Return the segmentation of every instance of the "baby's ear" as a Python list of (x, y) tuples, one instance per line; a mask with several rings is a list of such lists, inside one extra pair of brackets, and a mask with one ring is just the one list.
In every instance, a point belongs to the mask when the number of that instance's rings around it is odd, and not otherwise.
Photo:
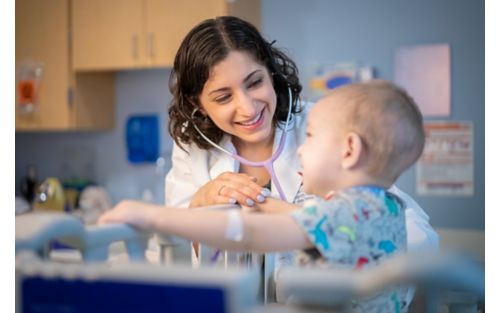
[(347, 169), (351, 169), (357, 165), (360, 161), (362, 153), (363, 147), (362, 141), (361, 137), (357, 134), (353, 132), (349, 132), (344, 138), (342, 146), (342, 157), (341, 164), (342, 168)]

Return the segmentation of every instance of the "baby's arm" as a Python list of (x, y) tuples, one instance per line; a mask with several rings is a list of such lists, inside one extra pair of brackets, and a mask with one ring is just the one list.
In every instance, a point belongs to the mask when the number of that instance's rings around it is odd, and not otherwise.
[(279, 214), (287, 214), (295, 210), (300, 208), (300, 206), (281, 200), (273, 198), (268, 198), (262, 203), (257, 203), (252, 207), (253, 211), (259, 211), (264, 213)]
[(226, 234), (229, 224), (229, 211), (188, 210), (171, 208), (134, 201), (122, 201), (112, 210), (107, 212), (99, 219), (99, 223), (126, 223), (138, 228), (146, 230), (153, 230), (175, 235), (216, 247), (231, 250), (264, 252), (277, 251), (287, 251), (295, 249), (305, 249), (313, 246), (305, 234), (292, 217), (286, 214), (261, 214), (240, 212), (243, 235), (241, 240), (237, 241), (226, 238)]

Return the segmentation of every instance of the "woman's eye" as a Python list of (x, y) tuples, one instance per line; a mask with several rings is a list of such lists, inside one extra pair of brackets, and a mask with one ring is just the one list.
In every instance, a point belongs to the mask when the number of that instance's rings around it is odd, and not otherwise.
[(230, 98), (232, 96), (228, 95), (225, 95), (218, 97), (213, 100), (218, 103), (223, 103), (227, 102)]
[(249, 87), (251, 87), (249, 88), (257, 86), (261, 84), (263, 80), (260, 78), (256, 80), (251, 83), (250, 83)]

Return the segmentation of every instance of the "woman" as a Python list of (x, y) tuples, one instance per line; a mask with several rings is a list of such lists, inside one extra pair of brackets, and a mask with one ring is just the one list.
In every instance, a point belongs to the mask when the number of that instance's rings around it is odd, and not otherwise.
[[(175, 142), (172, 159), (173, 166), (166, 179), (166, 205), (181, 207), (195, 207), (218, 204), (238, 203), (249, 206), (264, 201), (272, 189), (272, 195), (279, 198), (277, 185), (270, 181), (270, 174), (265, 168), (252, 167), (239, 163), (215, 148), (202, 135), (226, 149), (252, 161), (267, 160), (273, 153), (273, 148), (278, 146), (285, 126), (290, 104), (295, 123), (299, 123), (299, 127), (293, 127), (293, 123), (289, 123), (286, 136), (286, 144), (274, 167), (287, 201), (293, 203), (300, 188), (299, 161), (295, 154), (305, 134), (302, 124), (305, 119), (299, 105), (299, 94), (302, 88), (299, 82), (295, 63), (265, 40), (251, 24), (234, 17), (222, 17), (200, 23), (187, 35), (177, 53), (171, 76), (171, 91), (173, 99), (169, 112), (170, 122), (170, 133)], [(208, 249), (203, 254), (209, 258), (215, 252)], [(193, 253), (193, 263), (198, 262)], [(272, 267), (272, 262), (267, 262), (268, 268)]]
[[(220, 153), (193, 127), (193, 122), (211, 140), (249, 160), (257, 161), (266, 159), (271, 156), (275, 139), (279, 140), (281, 129), (286, 119), (289, 105), (288, 92), (289, 87), (292, 95), (292, 115), (300, 112), (298, 99), (301, 87), (298, 81), (296, 65), (289, 58), (263, 39), (259, 33), (252, 25), (233, 17), (221, 17), (214, 20), (208, 20), (198, 25), (187, 35), (177, 53), (171, 76), (172, 105), (169, 110), (170, 122), (170, 133), (175, 142), (173, 154), (173, 168), (167, 176), (166, 200), (169, 205), (196, 207), (206, 205), (238, 202), (250, 206), (255, 202), (262, 202), (267, 191), (261, 188), (270, 181), (270, 174), (263, 168), (250, 167), (243, 165), (237, 168), (237, 164), (230, 159), (219, 157)], [(295, 182), (296, 193), (300, 184), (297, 168), (293, 168), (293, 173), (287, 173)], [(296, 136), (303, 136), (303, 132), (298, 128)], [(295, 153), (295, 144), (289, 152)]]

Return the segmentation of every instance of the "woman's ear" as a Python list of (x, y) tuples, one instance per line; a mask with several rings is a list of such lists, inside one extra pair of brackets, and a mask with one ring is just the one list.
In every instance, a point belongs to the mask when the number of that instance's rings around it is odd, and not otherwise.
[(342, 168), (347, 169), (351, 169), (357, 165), (358, 165), (361, 159), (362, 154), (363, 150), (363, 146), (361, 137), (357, 134), (353, 132), (349, 132), (345, 137), (343, 141), (342, 150), (342, 157), (341, 164)]
[(198, 106), (196, 110), (204, 117), (206, 118), (207, 116), (206, 110), (200, 105), (201, 106)]
[(205, 117), (209, 116), (208, 115), (205, 110), (201, 107), (200, 106), (199, 112)]
[(198, 99), (202, 97), (200, 96), (197, 98), (193, 96), (188, 96), (187, 100), (185, 101), (189, 102), (190, 106), (192, 106), (195, 111), (200, 114), (204, 117), (208, 116), (207, 115), (206, 111), (203, 107)]

